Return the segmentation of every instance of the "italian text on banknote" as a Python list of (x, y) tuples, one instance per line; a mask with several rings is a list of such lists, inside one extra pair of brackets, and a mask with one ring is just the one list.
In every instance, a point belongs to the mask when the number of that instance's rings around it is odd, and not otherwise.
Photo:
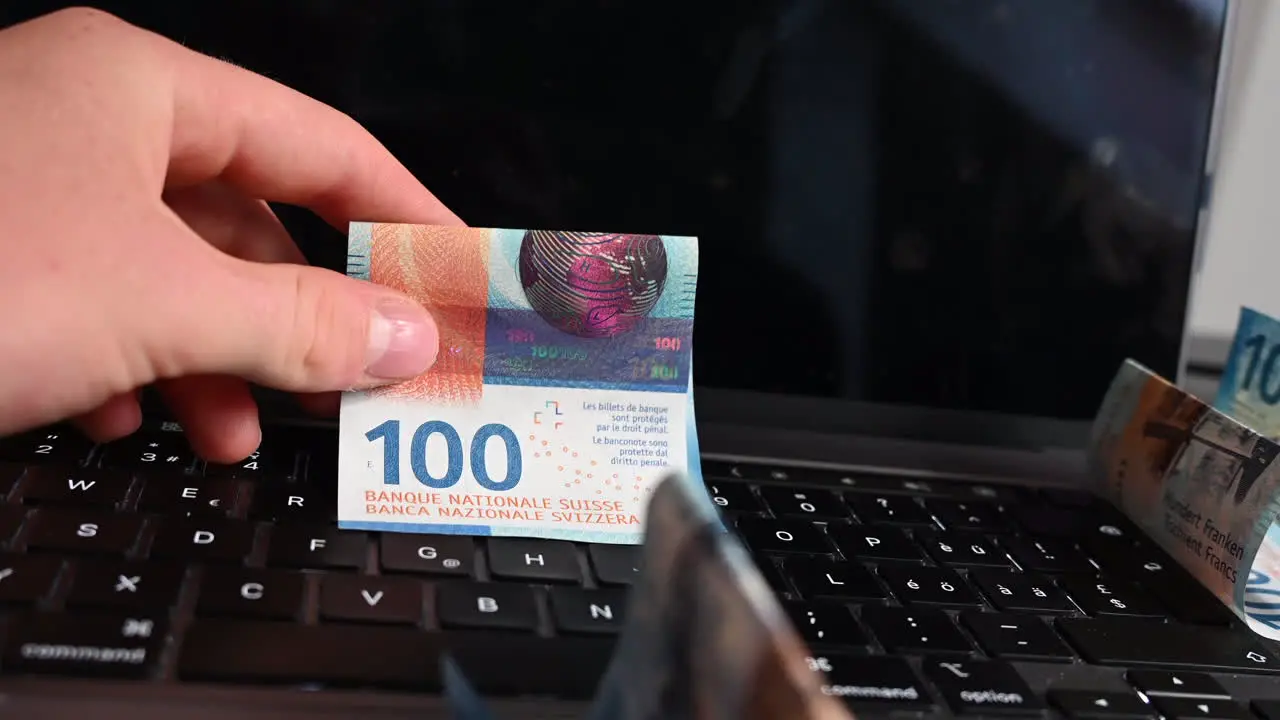
[[(763, 578), (741, 545), (722, 528), (707, 494), (684, 479), (673, 476), (661, 482), (651, 497), (638, 577), (627, 597), (628, 617), (612, 658), (585, 718), (596, 720), (853, 720), (838, 697), (841, 689), (824, 684), (823, 677)], [(443, 665), (446, 692), (455, 720), (480, 720), (491, 717), (459, 667), (446, 659)]]
[(434, 367), (418, 378), (376, 390), (343, 394), (340, 427), (338, 511), (341, 528), (427, 533), (520, 536), (631, 544), (641, 542), (646, 501), (659, 479), (672, 469), (700, 483), (691, 397), (691, 346), (698, 257), (695, 237), (353, 223), (348, 234), (348, 275), (403, 291), (430, 309), (440, 329), (440, 352)]
[(1214, 407), (1273, 440), (1280, 440), (1280, 321), (1249, 308), (1242, 308), (1236, 332), (1220, 382)]
[(1089, 463), (1103, 493), (1215, 595), (1237, 613), (1257, 634), (1280, 640), (1280, 533), (1275, 525), (1280, 491), (1280, 468), (1273, 462), (1280, 452), (1280, 446), (1131, 361), (1126, 361), (1110, 386), (1094, 424)]

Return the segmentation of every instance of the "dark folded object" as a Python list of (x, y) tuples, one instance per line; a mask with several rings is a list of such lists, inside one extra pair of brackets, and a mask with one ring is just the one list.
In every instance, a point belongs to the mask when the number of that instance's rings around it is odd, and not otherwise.
[[(650, 501), (639, 577), (629, 594), (627, 622), (613, 658), (586, 716), (590, 720), (651, 720), (681, 718), (704, 720), (851, 720), (844, 705), (823, 693), (821, 676), (809, 669), (807, 650), (744, 549), (723, 528), (708, 497), (695, 495), (692, 484), (670, 475), (656, 489)], [(480, 720), (492, 717), (455, 663), (445, 662), (445, 689), (457, 720)]]

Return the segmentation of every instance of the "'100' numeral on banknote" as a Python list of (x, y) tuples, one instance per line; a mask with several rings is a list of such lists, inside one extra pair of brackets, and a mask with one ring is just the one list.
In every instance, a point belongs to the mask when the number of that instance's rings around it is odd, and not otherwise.
[(435, 367), (416, 379), (385, 388), (344, 394), (340, 435), (339, 526), (392, 531), (563, 538), (596, 542), (639, 543), (647, 498), (661, 476), (674, 468), (697, 480), (698, 463), (688, 456), (696, 444), (690, 404), (691, 338), (697, 271), (697, 240), (686, 237), (352, 223), (349, 241), (347, 274), (401, 290), (430, 309), (440, 329), (441, 349)]
[(1219, 385), (1217, 397), (1214, 404), (1217, 409), (1273, 440), (1280, 438), (1280, 380), (1280, 322), (1264, 314), (1248, 308), (1242, 308), (1236, 334)]

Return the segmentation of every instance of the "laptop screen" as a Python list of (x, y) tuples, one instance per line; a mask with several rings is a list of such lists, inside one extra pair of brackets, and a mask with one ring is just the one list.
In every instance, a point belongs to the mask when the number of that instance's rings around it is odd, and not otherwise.
[[(1184, 326), (1226, 5), (1224, 0), (949, 0), (779, 0), (763, 3), (710, 0), (680, 5), (618, 0), (591, 2), (379, 2), (219, 0), (215, 2), (99, 2), (99, 6), (200, 50), (269, 75), (348, 112), (370, 129), (463, 220), (477, 226), (686, 234), (700, 237), (700, 273), (695, 332), (695, 379), (702, 386), (919, 406), (1075, 418), (1089, 417), (1125, 356), (1166, 374), (1176, 373)], [(280, 211), (313, 262), (343, 268), (345, 240), (305, 214)], [(0, 12), (5, 22), (52, 8), (28, 2)]]

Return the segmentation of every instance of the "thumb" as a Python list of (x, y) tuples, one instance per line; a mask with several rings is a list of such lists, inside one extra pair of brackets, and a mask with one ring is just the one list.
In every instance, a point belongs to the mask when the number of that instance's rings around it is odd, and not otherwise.
[(438, 351), (438, 330), (433, 318), (420, 304), (399, 292), (324, 269), (294, 264), (263, 264), (228, 258), (231, 262), (213, 293), (201, 293), (210, 300), (194, 300), (199, 317), (189, 319), (194, 332), (186, 364), (176, 374), (211, 373), (236, 375), (265, 386), (291, 392), (319, 392), (364, 388), (416, 377), (432, 367)]

